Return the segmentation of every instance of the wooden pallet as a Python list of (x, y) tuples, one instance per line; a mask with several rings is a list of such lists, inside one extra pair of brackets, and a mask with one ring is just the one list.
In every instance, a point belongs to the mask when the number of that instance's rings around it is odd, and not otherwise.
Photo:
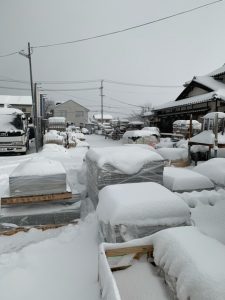
[(38, 203), (54, 201), (68, 200), (73, 198), (73, 196), (71, 192), (63, 192), (65, 193), (49, 194), (39, 195), (25, 196), (7, 197), (1, 199), (1, 205), (12, 205), (23, 204)]
[(69, 223), (63, 224), (52, 224), (40, 225), (28, 227), (24, 227), (22, 226), (14, 228), (10, 228), (4, 229), (1, 231), (0, 230), (0, 235), (4, 235), (9, 236), (13, 235), (19, 232), (27, 232), (31, 229), (35, 228), (36, 229), (44, 231), (52, 229), (55, 229), (60, 227), (65, 226), (69, 224), (77, 224), (78, 222), (78, 220), (74, 220), (74, 221)]

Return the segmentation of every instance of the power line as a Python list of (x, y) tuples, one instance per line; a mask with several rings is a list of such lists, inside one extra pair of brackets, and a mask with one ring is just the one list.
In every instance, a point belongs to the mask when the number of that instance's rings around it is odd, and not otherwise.
[(92, 83), (97, 82), (97, 83), (101, 81), (102, 80), (83, 80), (79, 81), (38, 81), (39, 84), (79, 84), (88, 83)]
[(19, 53), (19, 51), (15, 51), (7, 54), (0, 55), (0, 58), (2, 58), (14, 55)]
[(135, 83), (122, 82), (118, 81), (106, 80), (104, 80), (105, 82), (115, 84), (130, 86), (146, 87), (153, 88), (179, 88), (183, 86), (171, 85), (150, 85)]
[(19, 90), (30, 91), (30, 89), (22, 88), (12, 87), (0, 86), (0, 89), (4, 89), (15, 90)]
[(222, 0), (218, 0), (216, 1), (210, 2), (203, 5), (199, 6), (186, 10), (164, 17), (154, 20), (140, 24), (122, 29), (103, 34), (101, 34), (85, 38), (75, 40), (64, 42), (63, 42), (48, 44), (34, 46), (31, 48), (42, 48), (51, 47), (69, 44), (77, 43), (95, 39), (101, 38), (106, 36), (113, 35), (121, 33), (132, 30), (159, 22), (176, 17), (180, 15), (186, 14), (196, 10), (202, 9), (202, 8), (213, 5), (219, 2), (224, 1)]
[(114, 101), (124, 104), (135, 107), (142, 108), (143, 106), (131, 104), (126, 102), (112, 97), (105, 95), (106, 97)]
[(48, 92), (55, 91), (89, 91), (94, 90), (98, 90), (100, 89), (95, 87), (93, 88), (89, 88), (73, 89), (48, 89), (42, 88), (39, 90)]

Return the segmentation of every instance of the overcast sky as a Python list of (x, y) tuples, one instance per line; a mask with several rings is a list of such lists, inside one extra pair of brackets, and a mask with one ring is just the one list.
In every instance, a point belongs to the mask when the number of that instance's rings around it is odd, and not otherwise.
[[(34, 81), (96, 80), (102, 79), (151, 85), (164, 85), (181, 86), (195, 75), (204, 75), (223, 65), (225, 61), (225, 41), (224, 37), (225, 19), (225, 1), (174, 18), (122, 33), (80, 43), (44, 48), (35, 48), (32, 55), (33, 73)], [(23, 49), (27, 50), (27, 43), (30, 42), (32, 46), (75, 40), (122, 29), (147, 22), (211, 2), (211, 0), (82, 0), (0, 0), (0, 55)], [(118, 85), (104, 82), (104, 96), (105, 112), (111, 112), (115, 116), (125, 116), (138, 107), (123, 104), (117, 100), (135, 105), (151, 104), (155, 106), (175, 99), (183, 88), (153, 88)], [(0, 79), (16, 79), (29, 81), (29, 71), (28, 60), (22, 56), (18, 54), (0, 59)], [(45, 92), (51, 97), (61, 102), (72, 98), (92, 111), (100, 111), (100, 90), (84, 91)], [(61, 89), (69, 89), (99, 87), (101, 82), (93, 83), (66, 85), (42, 85), (42, 88)], [(29, 94), (29, 90), (25, 91), (5, 89), (0, 88), (0, 94)], [(29, 89), (29, 85), (1, 82), (0, 87), (8, 86)]]

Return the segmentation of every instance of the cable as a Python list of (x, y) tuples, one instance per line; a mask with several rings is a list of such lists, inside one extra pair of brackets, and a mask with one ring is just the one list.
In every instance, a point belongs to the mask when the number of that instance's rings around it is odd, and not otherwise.
[(205, 7), (213, 5), (219, 2), (224, 1), (222, 0), (218, 0), (216, 1), (210, 2), (203, 5), (199, 6), (186, 10), (180, 12), (164, 17), (154, 20), (148, 22), (133, 26), (107, 33), (103, 34), (101, 34), (90, 37), (80, 39), (71, 41), (63, 42), (48, 44), (34, 46), (32, 47), (33, 49), (38, 48), (43, 48), (57, 46), (75, 43), (83, 42), (89, 40), (91, 40), (104, 37), (106, 36), (113, 35), (124, 32), (142, 27), (155, 23), (163, 21), (177, 16), (189, 13), (193, 11), (198, 10)]
[(51, 91), (49, 92), (54, 91), (86, 91), (95, 90), (99, 90), (99, 88), (88, 88), (74, 89), (46, 89), (42, 88), (39, 90), (48, 92)]
[(0, 83), (1, 82), (13, 83), (11, 82), (16, 83), (27, 84), (28, 86), (29, 82), (20, 80), (8, 79), (10, 80), (4, 79), (0, 79)]
[(104, 80), (104, 82), (115, 84), (123, 85), (132, 86), (146, 87), (155, 88), (179, 88), (183, 86), (164, 85), (147, 85), (143, 84), (131, 83), (116, 81), (108, 80)]
[(142, 108), (143, 106), (131, 104), (120, 100), (106, 95), (105, 96), (110, 99), (118, 102), (121, 103), (131, 106), (136, 107)]
[(22, 88), (12, 87), (0, 86), (0, 89), (4, 89), (15, 90), (21, 90), (30, 91), (30, 89)]
[(7, 54), (1, 55), (0, 54), (0, 58), (11, 56), (19, 53), (19, 51), (15, 51)]
[(99, 82), (102, 80), (83, 80), (81, 81), (38, 81), (39, 84), (77, 84), (88, 83)]

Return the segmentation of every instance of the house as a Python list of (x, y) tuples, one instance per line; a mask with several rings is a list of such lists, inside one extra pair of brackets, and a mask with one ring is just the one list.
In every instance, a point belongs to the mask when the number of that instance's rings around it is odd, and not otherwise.
[(93, 122), (98, 123), (102, 123), (100, 122), (107, 123), (108, 123), (112, 121), (113, 117), (111, 115), (107, 114), (103, 114), (103, 120), (101, 114), (94, 114), (93, 117)]
[(54, 116), (57, 117), (65, 117), (67, 122), (69, 123), (73, 123), (77, 126), (82, 126), (86, 123), (88, 122), (88, 109), (76, 102), (72, 100), (65, 101), (67, 102), (57, 104), (55, 108), (54, 109)]
[(9, 106), (22, 110), (26, 115), (28, 117), (30, 117), (32, 112), (32, 98), (31, 96), (27, 96), (5, 95), (0, 95), (0, 107)]
[(225, 63), (222, 67), (204, 76), (194, 76), (192, 80), (184, 84), (184, 89), (179, 96), (175, 100), (156, 107), (152, 110), (154, 114), (153, 117), (151, 114), (151, 120), (154, 124), (160, 128), (161, 132), (172, 132), (172, 126), (173, 122), (179, 119), (182, 120), (188, 120), (192, 114), (192, 118), (201, 122), (203, 116), (209, 112), (225, 112)]

